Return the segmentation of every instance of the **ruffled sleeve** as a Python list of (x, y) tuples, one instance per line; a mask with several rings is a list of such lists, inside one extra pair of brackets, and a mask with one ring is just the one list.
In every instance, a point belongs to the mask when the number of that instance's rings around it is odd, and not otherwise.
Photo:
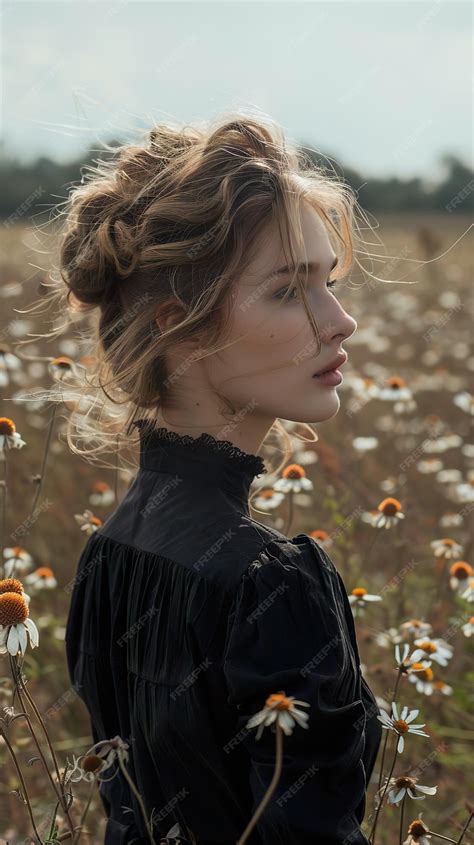
[(272, 541), (244, 571), (230, 614), (225, 652), (224, 669), (229, 691), (228, 703), (239, 710), (236, 743), (243, 743), (249, 755), (249, 779), (255, 810), (272, 779), (275, 762), (275, 732), (267, 726), (258, 740), (256, 728), (246, 729), (248, 718), (263, 709), (268, 695), (279, 691), (309, 703), (310, 707), (302, 709), (309, 715), (307, 730), (296, 723), (290, 736), (284, 736), (282, 772), (277, 786), (257, 825), (263, 844), (284, 843), (288, 845), (348, 845), (367, 845), (368, 841), (360, 828), (365, 806), (366, 781), (362, 757), (365, 744), (365, 709), (361, 695), (360, 674), (345, 621), (337, 574), (315, 544), (302, 546)]

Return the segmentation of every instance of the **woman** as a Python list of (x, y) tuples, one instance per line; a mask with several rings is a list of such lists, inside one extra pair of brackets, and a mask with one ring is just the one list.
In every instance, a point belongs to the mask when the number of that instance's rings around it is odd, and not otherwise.
[[(185, 842), (226, 845), (237, 841), (266, 792), (275, 770), (275, 732), (246, 727), (249, 718), (263, 709), (271, 694), (306, 702), (307, 723), (302, 718), (284, 738), (282, 770), (275, 792), (245, 842), (296, 845), (362, 845), (366, 790), (381, 738), (375, 700), (362, 675), (352, 615), (342, 579), (326, 552), (305, 533), (290, 538), (250, 517), (249, 491), (253, 481), (261, 482), (270, 468), (258, 454), (270, 431), (286, 433), (279, 419), (304, 423), (329, 421), (339, 410), (337, 367), (347, 359), (342, 346), (358, 326), (335, 297), (334, 286), (353, 264), (354, 198), (348, 187), (328, 178), (300, 152), (287, 146), (278, 128), (251, 117), (240, 117), (203, 129), (156, 126), (145, 145), (129, 145), (71, 194), (60, 258), (61, 277), (68, 287), (68, 303), (78, 310), (94, 309), (97, 366), (93, 381), (99, 400), (78, 405), (73, 418), (82, 435), (92, 431), (96, 443), (117, 431), (139, 435), (139, 469), (125, 497), (104, 524), (90, 536), (79, 562), (65, 635), (70, 678), (89, 711), (94, 742), (119, 735), (129, 746), (129, 771), (143, 801), (157, 843), (176, 824)], [(100, 786), (108, 817), (105, 843), (148, 843), (142, 811), (121, 772)]]

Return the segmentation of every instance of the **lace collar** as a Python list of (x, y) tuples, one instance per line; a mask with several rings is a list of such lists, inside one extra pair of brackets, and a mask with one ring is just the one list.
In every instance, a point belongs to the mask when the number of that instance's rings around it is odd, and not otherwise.
[(155, 427), (152, 421), (145, 419), (137, 419), (132, 424), (140, 431), (141, 455), (141, 465), (150, 468), (158, 468), (157, 459), (160, 468), (168, 470), (174, 465), (175, 471), (179, 474), (185, 466), (187, 475), (200, 472), (206, 477), (209, 473), (214, 477), (218, 476), (228, 480), (232, 478), (243, 480), (245, 490), (257, 475), (267, 473), (268, 469), (260, 456), (246, 452), (227, 440), (219, 440), (209, 433), (203, 433), (196, 438), (170, 431), (165, 427)]

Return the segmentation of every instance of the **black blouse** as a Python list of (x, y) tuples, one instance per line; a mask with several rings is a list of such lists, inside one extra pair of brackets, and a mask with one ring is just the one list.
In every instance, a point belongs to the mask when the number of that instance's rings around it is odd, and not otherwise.
[[(257, 741), (255, 728), (245, 729), (249, 717), (262, 709), (269, 694), (281, 691), (310, 703), (308, 729), (295, 725), (292, 734), (284, 737), (282, 772), (276, 790), (248, 841), (250, 845), (368, 845), (360, 827), (366, 808), (366, 790), (382, 735), (375, 698), (362, 675), (352, 613), (342, 578), (324, 549), (305, 533), (289, 538), (251, 518), (247, 499), (254, 477), (268, 471), (263, 460), (207, 433), (196, 438), (150, 427), (140, 419), (140, 467), (123, 500), (100, 528), (90, 535), (78, 563), (67, 624), (66, 649), (70, 679), (89, 712), (93, 742), (119, 735), (129, 744), (129, 771), (143, 799), (157, 842), (178, 822), (183, 835), (192, 832), (198, 845), (235, 845), (273, 777), (276, 736), (268, 726)], [(121, 773), (99, 786), (107, 817), (104, 845), (145, 845), (148, 841), (137, 802)]]

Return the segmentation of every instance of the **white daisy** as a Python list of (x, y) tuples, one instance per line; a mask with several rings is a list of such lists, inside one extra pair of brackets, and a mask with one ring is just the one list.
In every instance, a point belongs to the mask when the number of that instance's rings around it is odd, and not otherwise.
[(282, 477), (275, 482), (273, 486), (275, 490), (285, 493), (292, 492), (297, 493), (303, 490), (313, 490), (313, 484), (311, 480), (307, 478), (304, 468), (298, 464), (295, 463), (288, 466), (283, 470)]
[(355, 587), (348, 596), (349, 603), (351, 604), (354, 616), (360, 615), (364, 615), (365, 611), (365, 604), (368, 602), (382, 601), (382, 597), (374, 594), (369, 594), (365, 588), (361, 587)]
[(431, 695), (433, 691), (433, 682), (434, 674), (430, 666), (431, 661), (424, 661), (416, 662), (411, 664), (407, 671), (410, 682), (415, 684), (418, 692), (428, 695)]
[(468, 620), (462, 627), (463, 632), (466, 637), (470, 637), (473, 635), (474, 631), (474, 616), (471, 616)]
[(19, 653), (24, 654), (28, 643), (28, 637), (32, 648), (38, 646), (39, 638), (38, 630), (35, 624), (29, 617), (29, 607), (22, 590), (18, 589), (0, 593), (0, 653), (9, 653), (15, 656)]
[(400, 624), (399, 629), (404, 636), (407, 636), (415, 634), (418, 636), (424, 636), (429, 635), (432, 631), (432, 626), (431, 624), (419, 619), (414, 618)]
[(459, 558), (463, 552), (463, 547), (451, 538), (441, 538), (430, 542), (430, 545), (433, 550), (434, 555), (437, 557), (442, 557), (449, 559)]
[(377, 507), (378, 515), (374, 517), (372, 524), (376, 527), (380, 528), (384, 527), (388, 529), (393, 526), (398, 524), (400, 520), (406, 518), (401, 509), (401, 504), (398, 499), (392, 497), (388, 497), (381, 502)]
[(257, 509), (264, 511), (269, 511), (275, 509), (281, 504), (285, 497), (284, 493), (278, 492), (271, 487), (267, 487), (260, 490), (253, 500), (253, 506)]
[(378, 398), (384, 401), (391, 401), (406, 402), (412, 400), (412, 392), (406, 385), (405, 381), (402, 377), (393, 376), (388, 379), (385, 386), (378, 390), (377, 397)]
[(386, 630), (379, 632), (375, 635), (375, 640), (376, 644), (386, 649), (396, 643), (400, 643), (402, 641), (402, 637), (397, 628), (391, 627)]
[(474, 415), (474, 396), (467, 391), (463, 391), (458, 393), (453, 396), (453, 400), (454, 404), (468, 414), (472, 416)]
[(359, 452), (363, 453), (374, 449), (378, 446), (379, 442), (378, 438), (374, 437), (356, 437), (353, 441), (353, 447)]
[[(437, 786), (431, 787), (418, 784), (418, 778), (409, 776), (401, 776), (399, 777), (390, 779), (389, 784), (392, 788), (388, 793), (388, 802), (396, 805), (407, 796), (416, 800), (421, 800), (425, 799), (426, 795), (434, 795), (437, 791)], [(416, 791), (423, 794), (416, 795)]]
[(426, 725), (415, 725), (411, 724), (419, 712), (419, 708), (409, 712), (409, 708), (405, 706), (399, 717), (396, 703), (392, 701), (392, 710), (393, 716), (389, 716), (381, 709), (377, 719), (382, 723), (382, 727), (395, 732), (399, 737), (397, 745), (397, 752), (402, 753), (404, 749), (404, 734), (411, 733), (424, 736), (430, 736), (420, 729)]
[(440, 459), (434, 458), (429, 458), (418, 461), (416, 465), (418, 471), (422, 474), (427, 474), (439, 472), (443, 467), (443, 463)]
[(14, 449), (22, 448), (26, 443), (17, 431), (14, 423), (10, 418), (4, 417), (0, 417), (0, 453), (8, 449)]
[(76, 521), (80, 526), (81, 530), (83, 530), (86, 534), (90, 535), (99, 529), (103, 522), (100, 518), (95, 516), (91, 510), (87, 509), (81, 514), (75, 514), (74, 517)]
[(49, 588), (53, 588), (57, 586), (57, 580), (55, 579), (53, 571), (48, 567), (40, 567), (28, 575), (26, 575), (24, 579), (26, 583), (30, 584), (37, 589)]
[(474, 578), (470, 578), (468, 582), (467, 586), (463, 592), (461, 593), (461, 597), (465, 599), (469, 602), (474, 602)]
[(290, 735), (293, 731), (295, 723), (306, 729), (309, 715), (295, 707), (296, 704), (306, 707), (310, 707), (310, 703), (295, 699), (291, 696), (286, 696), (284, 691), (280, 691), (267, 697), (264, 708), (249, 719), (246, 725), (247, 729), (259, 725), (258, 730), (256, 735), (256, 739), (260, 739), (264, 728), (276, 722), (282, 729), (286, 735)]
[(19, 573), (27, 571), (33, 562), (31, 555), (21, 546), (4, 548), (4, 556), (6, 559), (4, 566), (5, 577), (12, 577), (14, 572)]
[(412, 653), (411, 658), (412, 662), (416, 662), (420, 660), (427, 659), (437, 662), (442, 666), (446, 666), (453, 653), (453, 649), (451, 645), (439, 638), (433, 639), (427, 637), (423, 638), (415, 639), (414, 644), (419, 647)]
[(115, 494), (113, 489), (105, 482), (98, 481), (93, 486), (93, 490), (89, 497), (89, 502), (93, 505), (106, 506), (115, 501)]

